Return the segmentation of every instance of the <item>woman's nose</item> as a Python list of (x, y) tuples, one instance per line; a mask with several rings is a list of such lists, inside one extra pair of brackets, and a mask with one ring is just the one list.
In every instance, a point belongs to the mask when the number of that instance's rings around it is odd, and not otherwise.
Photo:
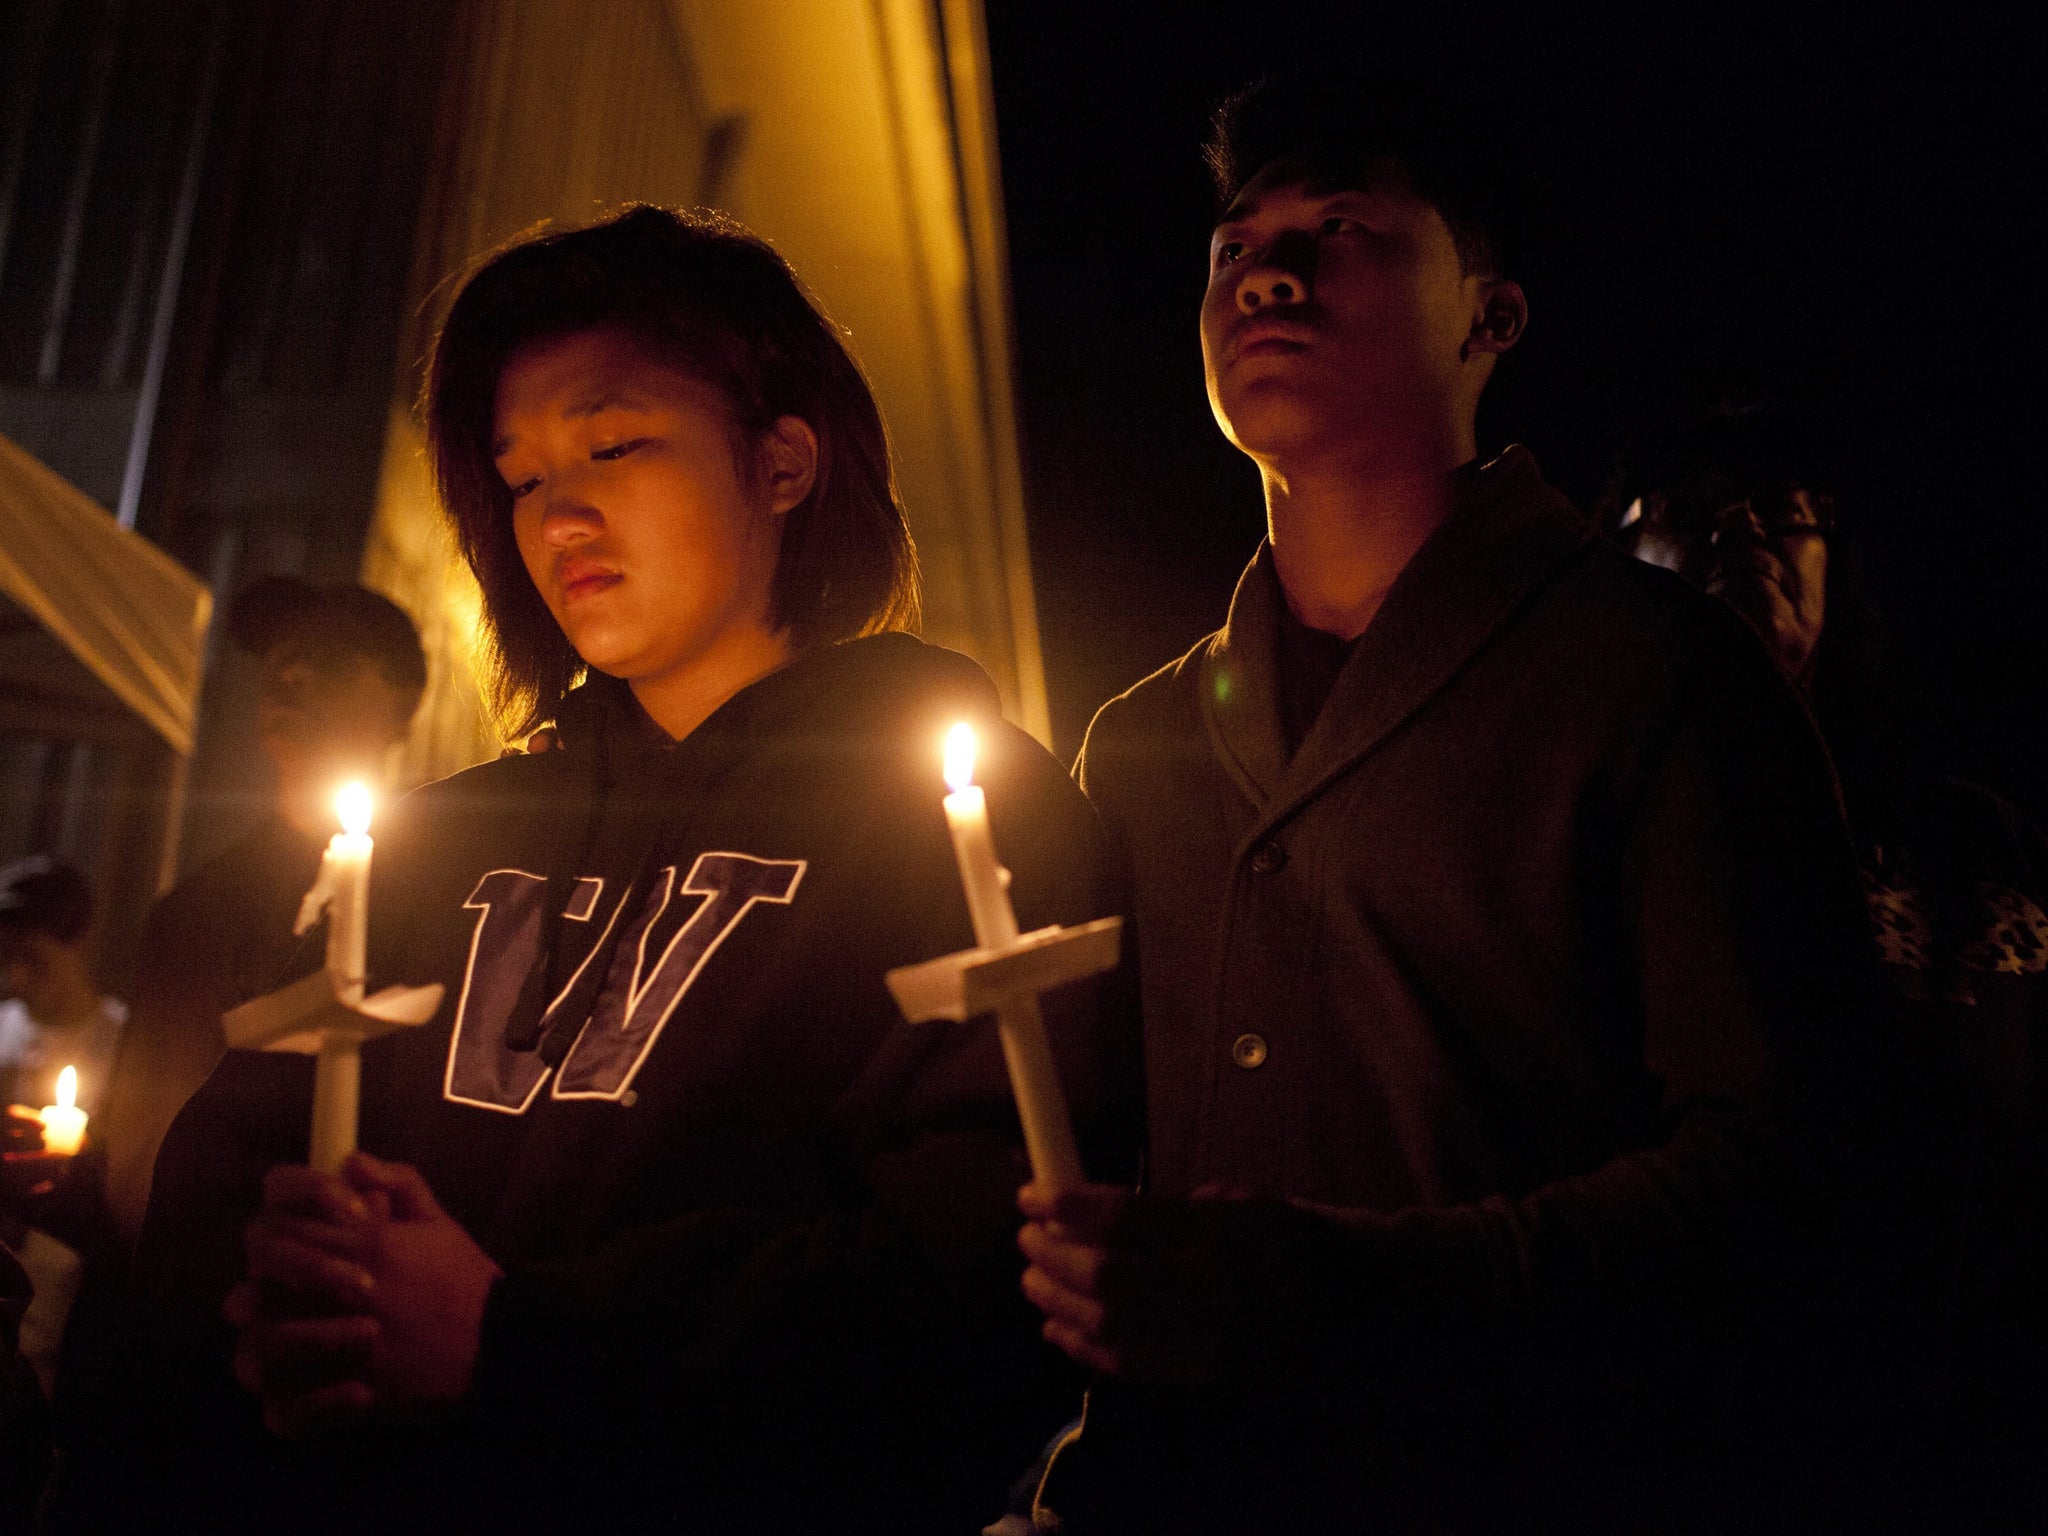
[(537, 493), (543, 500), (540, 510), (540, 531), (544, 540), (558, 546), (581, 542), (595, 536), (602, 528), (603, 519), (597, 509), (572, 486), (555, 484), (542, 487)]

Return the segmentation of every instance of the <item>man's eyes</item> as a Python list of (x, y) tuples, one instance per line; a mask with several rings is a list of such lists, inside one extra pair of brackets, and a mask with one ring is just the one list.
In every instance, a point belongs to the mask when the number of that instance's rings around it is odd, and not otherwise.
[[(1212, 263), (1217, 270), (1241, 261), (1247, 255), (1248, 243), (1242, 240), (1229, 240), (1216, 244)], [(1330, 215), (1320, 220), (1314, 228), (1317, 235), (1332, 235), (1362, 231), (1366, 228), (1357, 218), (1339, 215)]]

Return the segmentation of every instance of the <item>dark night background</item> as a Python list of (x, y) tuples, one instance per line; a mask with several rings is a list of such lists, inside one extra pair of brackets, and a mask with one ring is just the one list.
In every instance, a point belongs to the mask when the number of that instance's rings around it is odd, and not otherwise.
[(1824, 417), (1848, 470), (1848, 510), (1888, 628), (1895, 696), (1940, 766), (1981, 779), (2041, 816), (2048, 808), (2041, 660), (2048, 652), (2048, 545), (2033, 468), (2043, 428), (2042, 319), (2042, 22), (1930, 4), (1892, 11), (1707, 10), (1620, 19), (1436, 7), (1141, 5), (1065, 0), (987, 0), (1013, 272), (1027, 493), (1057, 748), (1070, 759), (1093, 708), (1215, 627), (1263, 525), (1256, 473), (1216, 432), (1203, 393), (1196, 325), (1211, 207), (1198, 149), (1214, 101), (1261, 70), (1306, 57), (1441, 61), (1505, 94), (1539, 198), (1530, 334), (1493, 385), (1481, 422), (1482, 453), (1520, 440), (1582, 506), (1598, 493), (1623, 435), (1658, 411), (1703, 396), (1769, 393)]

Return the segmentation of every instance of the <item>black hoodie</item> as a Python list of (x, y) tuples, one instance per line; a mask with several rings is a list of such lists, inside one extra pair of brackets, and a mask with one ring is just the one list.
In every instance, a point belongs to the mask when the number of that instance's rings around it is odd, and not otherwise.
[[(903, 1024), (883, 984), (885, 971), (973, 943), (940, 802), (939, 741), (955, 718), (977, 723), (992, 823), (1025, 929), (1115, 910), (1093, 815), (1048, 753), (997, 718), (993, 686), (964, 658), (891, 634), (813, 652), (742, 692), (679, 744), (660, 736), (621, 685), (602, 677), (571, 696), (557, 752), (492, 762), (416, 793), (378, 831), (371, 921), (374, 982), (445, 983), (449, 996), (434, 1021), (365, 1047), (361, 1145), (417, 1166), (446, 1208), (507, 1271), (490, 1298), (473, 1392), (455, 1422), (295, 1450), (258, 1446), (252, 1405), (223, 1385), (227, 1338), (210, 1316), (238, 1270), (238, 1240), (265, 1165), (304, 1157), (308, 1061), (235, 1052), (167, 1138), (140, 1261), (164, 1305), (153, 1334), (161, 1386), (210, 1379), (208, 1437), (230, 1428), (282, 1481), (174, 1455), (156, 1468), (169, 1502), (206, 1505), (205, 1529), (233, 1529), (229, 1500), (256, 1526), (310, 1518), (303, 1490), (318, 1485), (332, 1526), (582, 1529), (628, 1511), (663, 1510), (663, 1529), (972, 1529), (1071, 1399), (1016, 1290), (1014, 1189), (1028, 1175), (993, 1028)], [(1098, 1174), (1114, 1174), (1129, 1107), (1097, 988), (1047, 1000), (1055, 1050)]]

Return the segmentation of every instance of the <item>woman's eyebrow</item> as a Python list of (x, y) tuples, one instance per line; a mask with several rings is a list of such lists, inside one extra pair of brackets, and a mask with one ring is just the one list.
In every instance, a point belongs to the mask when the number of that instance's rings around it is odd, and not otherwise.
[[(623, 389), (606, 388), (565, 409), (563, 413), (565, 419), (578, 420), (587, 419), (609, 409), (646, 409), (645, 400)], [(502, 457), (514, 443), (515, 436), (508, 434), (494, 439), (492, 445), (492, 458)]]
[(610, 408), (639, 409), (644, 408), (646, 402), (640, 397), (620, 388), (606, 388), (567, 409), (564, 414), (568, 419), (585, 419)]

